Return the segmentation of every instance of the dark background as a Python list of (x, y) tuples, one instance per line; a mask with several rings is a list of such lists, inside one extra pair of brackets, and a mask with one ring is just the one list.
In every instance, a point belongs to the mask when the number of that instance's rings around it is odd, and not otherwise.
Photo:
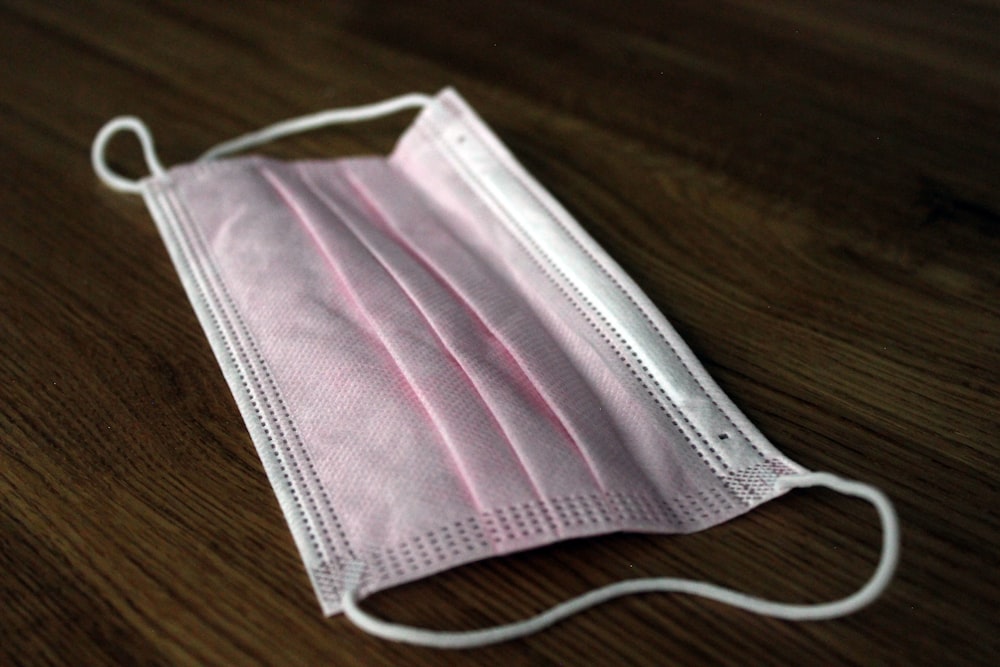
[[(1000, 349), (1000, 11), (996, 3), (967, 1), (596, 2), (122, 2), (0, 2), (0, 622), (0, 664), (665, 664), (888, 665), (993, 664), (998, 650), (997, 511)], [(89, 141), (114, 114), (135, 113), (152, 127), (165, 165), (187, 162), (219, 140), (298, 114), (455, 85), (525, 164), (651, 296), (735, 401), (779, 448), (803, 465), (874, 483), (895, 499), (904, 526), (902, 559), (897, 580), (879, 602), (848, 619), (800, 624), (771, 620), (684, 596), (649, 595), (614, 601), (533, 637), (489, 649), (449, 654), (386, 643), (361, 634), (342, 617), (322, 618), (286, 526), (234, 404), (142, 202), (102, 188), (89, 167)], [(690, 537), (610, 536), (479, 563), (376, 595), (364, 607), (394, 620), (439, 628), (474, 628), (523, 618), (575, 594), (626, 577), (668, 575), (701, 578), (784, 601), (822, 601), (854, 591), (875, 566), (879, 533), (874, 513), (862, 503), (820, 490), (794, 493), (726, 525)], [(287, 159), (386, 152), (409, 119), (397, 116), (365, 125), (325, 130), (273, 144), (264, 151)], [(137, 176), (143, 165), (135, 143), (121, 138), (111, 145), (112, 165)]]

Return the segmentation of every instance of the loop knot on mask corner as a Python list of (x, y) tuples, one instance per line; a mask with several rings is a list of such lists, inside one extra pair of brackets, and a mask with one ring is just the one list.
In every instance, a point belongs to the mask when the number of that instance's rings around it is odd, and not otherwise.
[(165, 171), (156, 153), (153, 139), (150, 131), (142, 120), (134, 116), (121, 116), (113, 119), (104, 125), (96, 136), (91, 148), (91, 162), (96, 173), (103, 183), (114, 190), (133, 194), (141, 192), (141, 180), (129, 179), (115, 172), (107, 163), (105, 154), (108, 143), (118, 132), (131, 131), (139, 140), (145, 161), (151, 176), (157, 178), (164, 175)]

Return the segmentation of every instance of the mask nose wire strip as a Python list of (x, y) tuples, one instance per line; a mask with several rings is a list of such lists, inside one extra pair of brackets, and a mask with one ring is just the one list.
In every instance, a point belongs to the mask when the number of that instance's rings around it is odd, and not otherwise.
[(197, 159), (198, 163), (207, 161), (294, 134), (308, 131), (330, 125), (365, 121), (399, 112), (408, 109), (426, 107), (432, 100), (431, 96), (415, 93), (411, 93), (376, 103), (362, 106), (329, 110), (280, 122), (222, 143), (210, 149)]
[(899, 527), (897, 515), (886, 495), (874, 487), (826, 473), (807, 473), (779, 478), (774, 486), (778, 491), (817, 486), (824, 487), (869, 501), (878, 512), (883, 532), (880, 560), (875, 572), (865, 585), (853, 594), (833, 602), (814, 604), (797, 604), (769, 601), (704, 582), (673, 578), (653, 578), (628, 580), (606, 586), (559, 604), (536, 616), (525, 620), (482, 630), (452, 632), (428, 630), (386, 622), (360, 609), (357, 600), (363, 565), (356, 561), (348, 567), (342, 602), (346, 616), (361, 629), (380, 638), (429, 647), (457, 649), (480, 647), (529, 635), (594, 606), (618, 597), (639, 593), (660, 592), (682, 593), (704, 597), (758, 614), (789, 620), (819, 620), (835, 618), (851, 613), (867, 605), (882, 593), (890, 581), (897, 565), (899, 553)]
[(120, 131), (129, 130), (135, 134), (139, 140), (147, 167), (153, 177), (161, 177), (165, 171), (157, 156), (150, 131), (140, 119), (133, 116), (120, 116), (106, 123), (97, 134), (91, 148), (91, 162), (94, 170), (102, 182), (114, 190), (133, 194), (141, 192), (140, 181), (126, 178), (118, 174), (109, 167), (105, 159), (106, 147), (111, 138)]

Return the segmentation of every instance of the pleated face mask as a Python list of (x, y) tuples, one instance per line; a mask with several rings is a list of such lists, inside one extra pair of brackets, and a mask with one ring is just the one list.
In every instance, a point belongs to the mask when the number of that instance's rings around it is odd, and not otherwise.
[[(700, 594), (761, 613), (787, 618), (828, 618), (855, 610), (875, 598), (888, 583), (896, 562), (898, 536), (894, 511), (878, 489), (823, 473), (809, 473), (772, 446), (718, 388), (667, 321), (634, 283), (515, 159), (457, 93), (447, 89), (433, 98), (413, 94), (366, 107), (333, 111), (280, 124), (221, 145), (193, 163), (163, 170), (146, 127), (135, 118), (116, 118), (96, 136), (92, 157), (97, 174), (114, 189), (142, 194), (228, 381), (296, 541), (325, 614), (345, 612), (356, 624), (381, 637), (440, 647), (477, 646), (533, 632), (587, 606), (622, 594), (656, 590)], [(564, 540), (619, 531), (687, 533), (716, 526), (796, 487), (824, 485), (873, 502), (884, 530), (881, 562), (871, 580), (850, 598), (822, 605), (776, 604), (696, 581), (644, 578), (602, 588), (521, 623), (465, 633), (432, 632), (388, 623), (365, 612), (357, 602), (368, 594), (469, 562)], [(275, 138), (326, 124), (361, 120), (414, 107), (422, 109), (389, 157), (287, 162), (259, 157), (217, 158)], [(109, 138), (124, 128), (139, 135), (151, 176), (135, 182), (110, 171), (104, 155)]]

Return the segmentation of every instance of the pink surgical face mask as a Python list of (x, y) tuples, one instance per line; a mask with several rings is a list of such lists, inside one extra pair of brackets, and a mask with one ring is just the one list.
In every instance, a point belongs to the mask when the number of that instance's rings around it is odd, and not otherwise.
[[(898, 554), (898, 524), (888, 499), (873, 487), (805, 470), (771, 445), (720, 390), (667, 321), (625, 273), (515, 159), (457, 93), (449, 89), (432, 98), (415, 94), (366, 107), (334, 111), (283, 123), (221, 145), (193, 163), (166, 170), (158, 163), (148, 130), (137, 118), (116, 118), (96, 136), (92, 158), (99, 177), (114, 189), (142, 194), (220, 363), (284, 512), (325, 614), (344, 612), (359, 626), (381, 637), (440, 647), (478, 646), (530, 633), (596, 603), (631, 592), (674, 591), (702, 595), (763, 614), (792, 619), (828, 618), (852, 612), (879, 596), (891, 577)], [(821, 605), (776, 604), (703, 583), (677, 579), (639, 579), (604, 587), (523, 622), (470, 633), (433, 632), (387, 623), (361, 610), (358, 600), (371, 593), (469, 562), (568, 539), (616, 532), (687, 533), (716, 526), (796, 487), (823, 485), (873, 502), (884, 526), (881, 562), (869, 583), (849, 598)], [(361, 120), (414, 107), (423, 108), (390, 156), (286, 163), (262, 157), (216, 158), (278, 137), (327, 124)], [(138, 134), (152, 176), (133, 182), (112, 172), (103, 158), (108, 139), (123, 128)]]

